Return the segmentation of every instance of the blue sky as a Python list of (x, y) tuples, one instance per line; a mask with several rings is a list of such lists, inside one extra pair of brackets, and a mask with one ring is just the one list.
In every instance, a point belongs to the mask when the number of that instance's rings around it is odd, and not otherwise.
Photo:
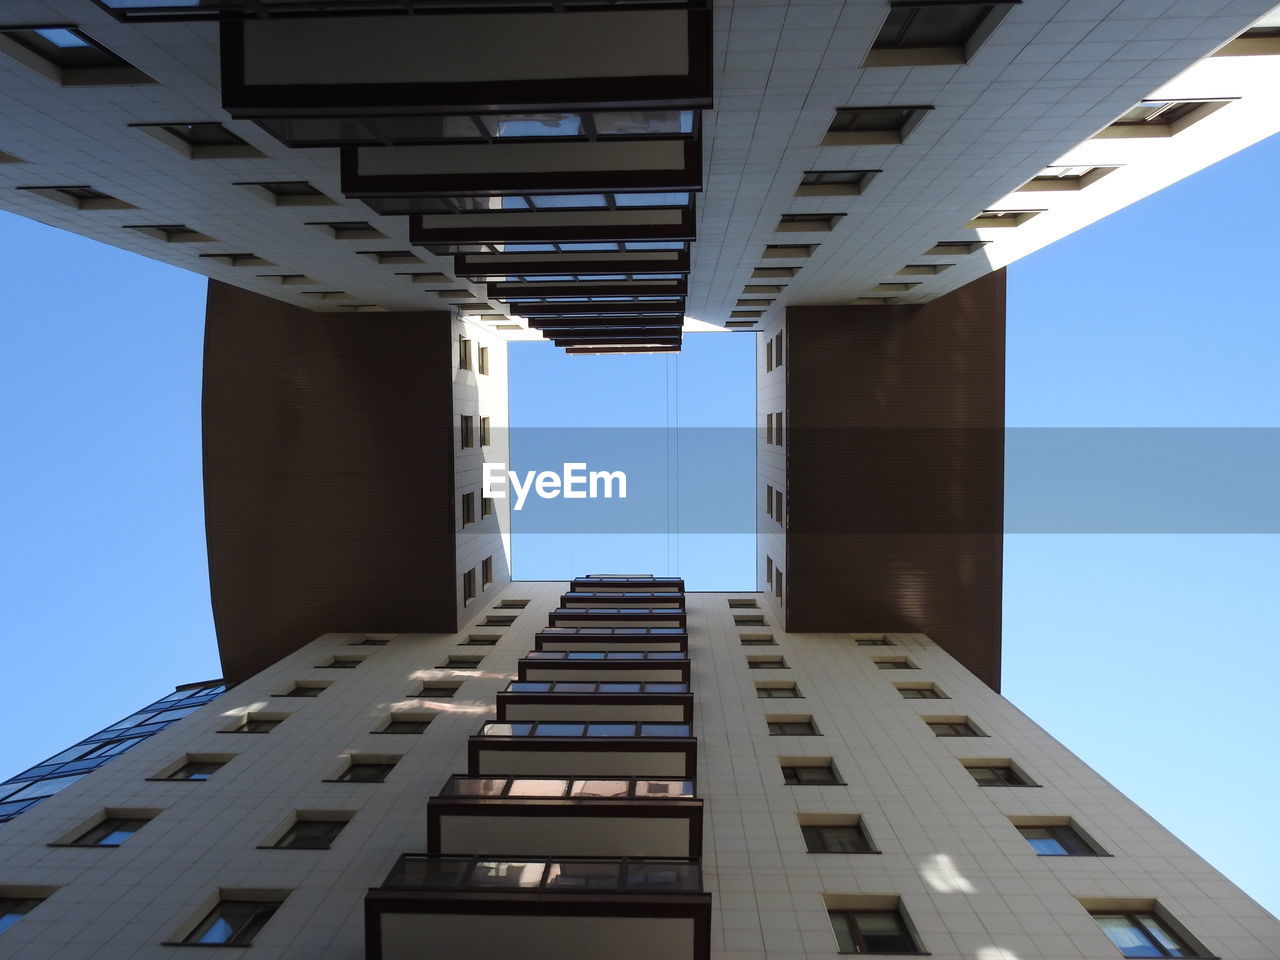
[[(5, 630), (0, 712), (9, 735), (0, 744), (0, 776), (15, 773), (172, 688), (219, 674), (208, 602), (201, 510), (199, 422), (202, 278), (2, 213), (0, 239), (6, 252), (6, 311), (0, 330), (0, 431), (6, 456), (0, 475), (0, 614)], [(1005, 691), (1012, 700), (1272, 910), (1280, 910), (1273, 799), (1279, 789), (1269, 699), (1280, 658), (1273, 635), (1280, 617), (1280, 537), (1266, 534), (1017, 534), (1006, 538)], [(1280, 332), (1268, 287), (1280, 201), (1268, 186), (1280, 162), (1280, 139), (1247, 150), (1010, 268), (1008, 416), (1010, 427), (1280, 427), (1275, 368)], [(570, 360), (542, 345), (519, 346), (512, 382), (519, 426), (750, 426), (753, 375), (749, 335), (692, 336), (680, 357)], [(727, 562), (723, 541), (661, 535), (626, 547), (643, 558), (627, 566), (677, 570), (710, 586), (742, 589), (751, 573), (745, 549)], [(592, 565), (615, 566), (600, 542), (542, 540), (516, 558), (519, 577), (560, 577)], [(520, 404), (537, 382), (539, 404)], [(610, 402), (584, 406), (582, 396), (606, 396)], [(727, 476), (727, 498), (742, 495)]]

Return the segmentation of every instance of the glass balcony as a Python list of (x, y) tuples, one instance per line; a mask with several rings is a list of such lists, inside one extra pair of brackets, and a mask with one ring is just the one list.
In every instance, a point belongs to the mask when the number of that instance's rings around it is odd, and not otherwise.
[(504, 860), (485, 857), (439, 856), (403, 854), (384, 881), (382, 889), (475, 892), (570, 893), (654, 894), (671, 893), (700, 893), (702, 888), (700, 866), (697, 861), (683, 860), (620, 859), (538, 859)]
[(615, 682), (541, 681), (512, 681), (503, 692), (512, 693), (584, 694), (686, 694), (690, 692), (689, 683), (663, 682)]
[(537, 633), (539, 637), (615, 636), (620, 637), (674, 637), (687, 638), (687, 632), (681, 628), (651, 627), (545, 627)]
[(599, 606), (578, 608), (570, 607), (558, 607), (549, 614), (549, 626), (572, 624), (599, 626), (641, 626), (651, 622), (683, 628), (687, 625), (687, 611), (682, 607), (665, 608), (648, 606), (626, 607)]
[(612, 661), (679, 661), (687, 659), (683, 652), (675, 651), (531, 651), (521, 659), (543, 661), (597, 661), (601, 660)]
[(691, 738), (691, 725), (686, 723), (646, 722), (591, 722), (583, 723), (538, 721), (534, 722), (488, 722), (481, 727), (478, 737), (586, 738)]
[(440, 796), (474, 798), (623, 800), (687, 800), (695, 798), (695, 782), (690, 779), (663, 779), (630, 777), (608, 778), (545, 778), (477, 777), (457, 775), (450, 777)]

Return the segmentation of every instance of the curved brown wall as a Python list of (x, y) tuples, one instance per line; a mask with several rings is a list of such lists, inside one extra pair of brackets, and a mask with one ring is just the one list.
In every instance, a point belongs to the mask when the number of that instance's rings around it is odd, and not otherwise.
[(915, 306), (806, 306), (787, 309), (788, 513), (786, 580), (787, 630), (801, 632), (924, 632), (992, 687), (999, 685), (1003, 511), (1005, 275), (1001, 269), (931, 303)]
[(203, 400), (205, 505), (212, 603), (225, 678), (234, 683), (255, 673), (325, 632), (452, 632), (455, 628), (451, 343), (449, 317), (441, 312), (333, 314), (311, 312), (211, 280), (207, 301)]

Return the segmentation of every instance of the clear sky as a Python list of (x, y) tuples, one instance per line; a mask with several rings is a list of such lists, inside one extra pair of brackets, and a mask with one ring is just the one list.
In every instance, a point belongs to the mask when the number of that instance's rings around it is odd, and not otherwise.
[[(5, 656), (0, 678), (0, 777), (17, 772), (183, 683), (217, 677), (202, 531), (199, 425), (202, 278), (1, 213), (5, 306), (0, 330), (0, 532), (0, 609)], [(1280, 912), (1273, 797), (1280, 791), (1270, 694), (1280, 663), (1274, 636), (1280, 615), (1280, 538), (1272, 534), (1185, 534), (1173, 529), (1164, 534), (1018, 533), (1006, 538), (1005, 692), (1021, 707), (1267, 906)], [(1280, 332), (1271, 285), (1280, 202), (1270, 185), (1280, 161), (1280, 139), (1219, 164), (1010, 268), (1008, 416), (1012, 427), (1280, 427), (1275, 368)], [(753, 371), (749, 334), (691, 336), (680, 358), (565, 358), (545, 345), (517, 346), (512, 383), (518, 427), (749, 427)], [(749, 538), (726, 560), (725, 539), (659, 534), (626, 544), (646, 570), (676, 569), (705, 589), (749, 587)], [(520, 578), (563, 577), (594, 565), (615, 567), (601, 543), (526, 537), (515, 567)], [(689, 487), (695, 451), (670, 451), (661, 471), (674, 490)], [(721, 482), (732, 509), (744, 495), (738, 470), (719, 477), (702, 469), (698, 484)]]

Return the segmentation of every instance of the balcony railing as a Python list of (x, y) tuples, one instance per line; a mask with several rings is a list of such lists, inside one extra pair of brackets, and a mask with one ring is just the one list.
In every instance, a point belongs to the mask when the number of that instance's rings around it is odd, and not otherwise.
[(633, 637), (642, 636), (650, 636), (658, 638), (684, 638), (688, 635), (685, 629), (677, 627), (546, 627), (538, 631), (538, 636), (549, 638), (566, 638), (580, 636), (592, 637), (617, 636)]
[(545, 661), (565, 660), (580, 661), (681, 661), (688, 658), (682, 651), (530, 651), (521, 659)]
[(450, 777), (440, 796), (457, 797), (528, 799), (650, 800), (684, 800), (695, 799), (695, 781), (685, 779), (623, 778), (554, 778), (476, 777), (457, 775)]
[(661, 604), (682, 603), (686, 597), (682, 592), (674, 591), (670, 592), (632, 591), (617, 590), (619, 591), (576, 591), (561, 595), (561, 604), (566, 605), (571, 603), (588, 602), (595, 600), (616, 604), (626, 604), (657, 603)]
[(568, 681), (512, 681), (503, 692), (516, 693), (585, 694), (684, 694), (691, 692), (689, 684), (674, 682), (590, 682)]
[(545, 893), (612, 893), (645, 894), (698, 893), (702, 890), (700, 864), (693, 860), (589, 858), (553, 859), (526, 858), (505, 860), (488, 857), (434, 856), (422, 854), (403, 854), (384, 881), (383, 888), (468, 892)]
[(534, 722), (488, 722), (481, 727), (478, 736), (483, 737), (585, 738), (691, 738), (691, 725), (684, 723), (650, 722), (566, 722), (538, 721)]

